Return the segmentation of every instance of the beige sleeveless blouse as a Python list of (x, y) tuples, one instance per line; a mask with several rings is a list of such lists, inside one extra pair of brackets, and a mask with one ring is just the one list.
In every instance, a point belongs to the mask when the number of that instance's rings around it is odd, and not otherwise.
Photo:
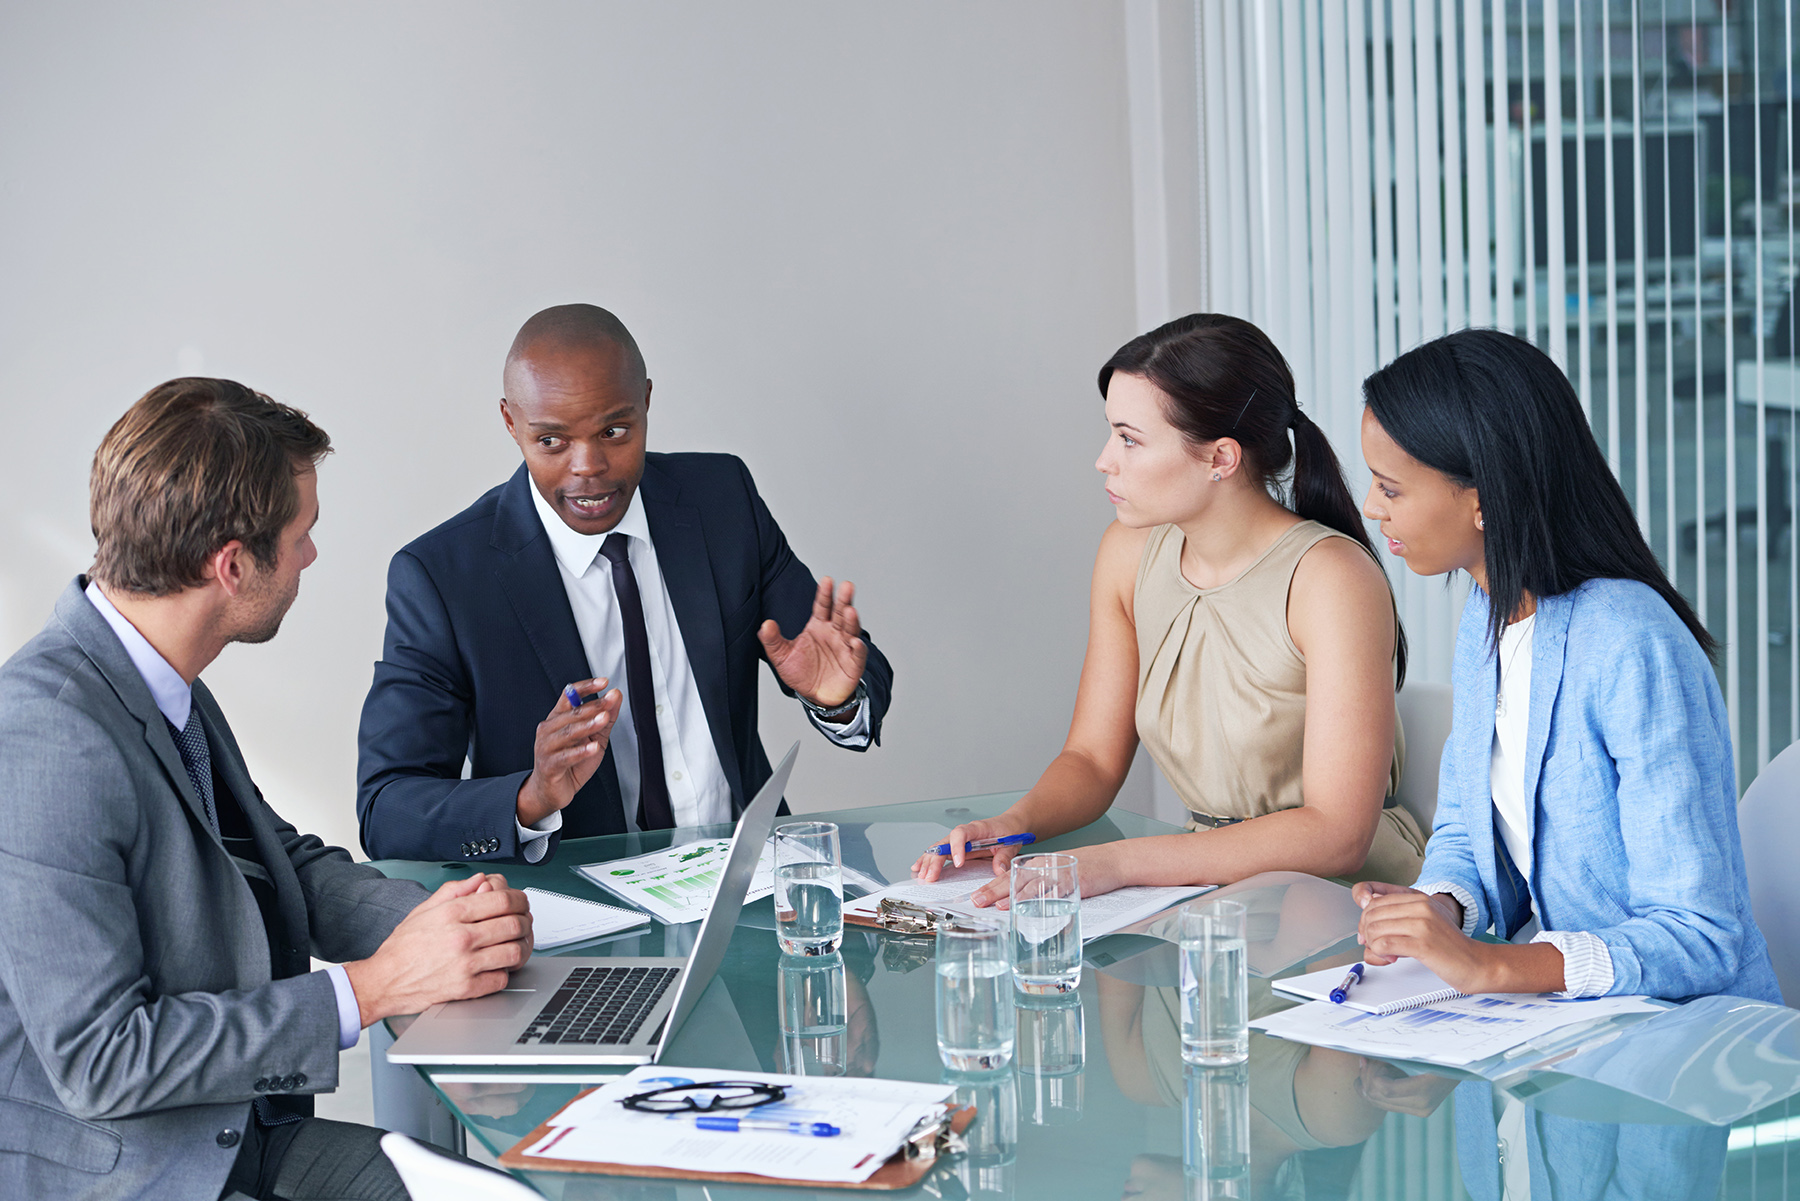
[[(1135, 727), (1144, 746), (1191, 813), (1250, 819), (1301, 805), (1307, 665), (1289, 633), (1286, 615), (1292, 578), (1303, 555), (1322, 540), (1346, 536), (1312, 521), (1301, 521), (1288, 529), (1238, 577), (1216, 588), (1197, 589), (1182, 575), (1180, 563), (1185, 540), (1177, 526), (1165, 525), (1152, 530), (1140, 560), (1132, 603), (1140, 658)], [(1424, 838), (1409, 812), (1385, 808), (1364, 870), (1353, 877), (1412, 884), (1422, 860)], [(1388, 795), (1395, 793), (1404, 761), (1404, 738), (1397, 715)]]

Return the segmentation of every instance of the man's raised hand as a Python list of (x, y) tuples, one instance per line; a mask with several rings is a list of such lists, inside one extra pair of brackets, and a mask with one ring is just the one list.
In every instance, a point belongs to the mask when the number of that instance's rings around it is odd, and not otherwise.
[[(518, 821), (532, 827), (553, 812), (563, 809), (592, 777), (603, 758), (623, 701), (620, 690), (606, 691), (608, 680), (598, 677), (569, 685), (535, 733), (533, 770), (521, 785), (517, 799)], [(599, 698), (573, 708), (566, 693), (570, 688), (583, 697), (600, 692)]]
[(776, 674), (787, 686), (817, 706), (829, 708), (840, 706), (853, 695), (866, 666), (868, 647), (861, 637), (860, 619), (854, 606), (855, 585), (844, 580), (834, 588), (831, 577), (820, 580), (809, 621), (793, 640), (785, 639), (774, 619), (764, 621), (757, 635)]

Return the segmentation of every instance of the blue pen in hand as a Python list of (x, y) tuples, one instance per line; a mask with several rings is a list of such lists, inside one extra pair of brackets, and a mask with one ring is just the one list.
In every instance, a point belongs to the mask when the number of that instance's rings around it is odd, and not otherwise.
[(565, 685), (564, 696), (568, 702), (571, 709), (579, 709), (584, 702), (578, 691), (571, 685)]
[(695, 1126), (699, 1129), (730, 1132), (763, 1131), (820, 1137), (829, 1137), (841, 1133), (840, 1127), (824, 1122), (787, 1122), (718, 1116), (700, 1116), (695, 1119)]
[(1365, 968), (1365, 964), (1357, 963), (1350, 967), (1346, 976), (1339, 986), (1331, 991), (1329, 995), (1331, 1001), (1340, 1004), (1345, 1002), (1351, 988), (1362, 981)]
[[(965, 851), (1013, 845), (1027, 845), (1035, 842), (1035, 835), (1030, 832), (997, 838), (981, 840), (965, 843)], [(932, 852), (941, 856), (951, 856), (951, 845), (946, 842), (935, 847)]]

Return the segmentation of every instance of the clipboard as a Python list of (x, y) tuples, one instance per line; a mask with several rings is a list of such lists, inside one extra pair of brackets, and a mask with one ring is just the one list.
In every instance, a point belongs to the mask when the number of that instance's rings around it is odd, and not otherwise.
[[(525, 1149), (540, 1142), (554, 1128), (554, 1114), (498, 1158), (499, 1165), (512, 1170), (565, 1172), (659, 1179), (706, 1181), (766, 1185), (783, 1185), (812, 1189), (847, 1189), (891, 1191), (914, 1187), (937, 1165), (940, 1158), (964, 1150), (962, 1136), (977, 1115), (974, 1104), (948, 1110), (939, 1117), (923, 1122), (874, 1174), (860, 1182), (836, 1182), (782, 1178), (746, 1173), (706, 1173), (644, 1165), (619, 1164), (524, 1155)], [(570, 1106), (594, 1090), (589, 1088), (570, 1101)]]

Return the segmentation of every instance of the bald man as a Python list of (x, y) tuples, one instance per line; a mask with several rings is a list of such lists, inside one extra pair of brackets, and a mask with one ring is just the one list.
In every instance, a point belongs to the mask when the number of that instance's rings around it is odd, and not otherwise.
[(651, 385), (637, 342), (613, 314), (591, 305), (567, 305), (540, 311), (522, 326), (506, 359), (500, 415), (525, 461), (509, 480), (395, 555), (389, 569), (385, 645), (361, 719), (358, 803), (363, 845), (374, 858), (543, 862), (562, 838), (733, 821), (772, 772), (757, 731), (757, 663), (765, 661), (829, 742), (856, 751), (876, 742), (891, 693), (892, 669), (861, 628), (850, 581), (816, 580), (791, 550), (741, 461), (733, 455), (646, 452)]

